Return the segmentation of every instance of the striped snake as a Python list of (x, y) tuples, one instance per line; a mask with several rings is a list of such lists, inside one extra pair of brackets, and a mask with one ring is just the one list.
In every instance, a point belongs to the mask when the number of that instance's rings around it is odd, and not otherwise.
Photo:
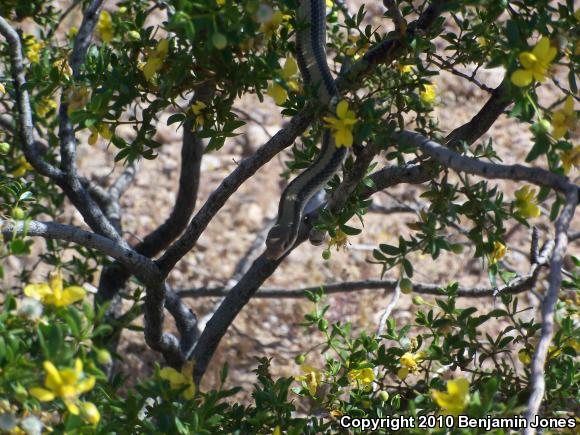
[[(283, 193), (280, 200), (277, 221), (268, 234), (266, 242), (266, 257), (277, 260), (284, 256), (296, 242), (303, 217), (306, 204), (317, 192), (321, 190), (340, 167), (348, 152), (344, 147), (339, 148), (335, 147), (335, 141), (329, 129), (324, 129), (323, 134), (321, 151), (316, 161), (289, 184)], [(297, 12), (297, 21), (299, 25), (296, 37), (296, 56), (299, 68), (303, 78), (307, 85), (311, 85), (317, 90), (317, 98), (321, 105), (328, 107), (335, 105), (338, 98), (338, 91), (327, 63), (326, 54), (326, 9), (325, 0), (300, 0)]]

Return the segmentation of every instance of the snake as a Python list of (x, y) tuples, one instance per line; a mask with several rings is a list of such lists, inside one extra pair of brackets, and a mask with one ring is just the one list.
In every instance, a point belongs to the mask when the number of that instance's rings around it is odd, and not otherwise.
[[(288, 253), (296, 242), (304, 215), (304, 210), (309, 200), (324, 187), (341, 166), (348, 152), (344, 147), (337, 148), (331, 131), (326, 127), (322, 134), (321, 148), (318, 157), (309, 167), (290, 182), (282, 194), (279, 203), (277, 220), (267, 235), (265, 257), (274, 260), (278, 260)], [(301, 75), (306, 85), (315, 89), (317, 101), (321, 106), (330, 108), (338, 101), (339, 94), (327, 62), (326, 51), (326, 7), (325, 0), (299, 0), (297, 11), (296, 58)]]

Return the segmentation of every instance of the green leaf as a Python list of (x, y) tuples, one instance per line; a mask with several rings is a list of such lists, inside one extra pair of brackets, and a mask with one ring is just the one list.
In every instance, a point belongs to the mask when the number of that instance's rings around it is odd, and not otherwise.
[(167, 122), (167, 126), (171, 125), (175, 123), (182, 122), (184, 121), (186, 117), (185, 114), (181, 113), (175, 113), (168, 117)]
[(525, 161), (529, 163), (536, 159), (540, 156), (546, 153), (549, 149), (550, 144), (549, 140), (545, 134), (535, 136), (535, 142), (532, 148), (529, 153), (526, 157)]
[(403, 258), (402, 261), (402, 265), (407, 276), (407, 277), (411, 278), (413, 275), (413, 267), (410, 261), (405, 258)]
[(30, 254), (30, 246), (34, 243), (30, 240), (26, 241), (22, 239), (15, 239), (10, 242), (10, 249), (13, 254), (17, 256), (24, 256)]
[(345, 224), (339, 224), (340, 229), (347, 235), (352, 236), (360, 234), (363, 231), (360, 229), (356, 229), (358, 228), (351, 227)]
[(502, 309), (494, 309), (487, 314), (489, 318), (490, 317), (504, 317), (508, 316), (508, 312)]
[(399, 255), (400, 251), (398, 247), (392, 245), (386, 244), (380, 244), (379, 247), (381, 251), (388, 255), (392, 256), (396, 256)]
[(513, 20), (509, 20), (506, 24), (506, 35), (510, 45), (514, 47), (518, 47), (522, 45), (519, 28), (517, 22)]

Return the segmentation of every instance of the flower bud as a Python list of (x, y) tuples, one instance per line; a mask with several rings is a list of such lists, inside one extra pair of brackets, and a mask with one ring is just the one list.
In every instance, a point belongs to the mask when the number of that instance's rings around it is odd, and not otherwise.
[(407, 278), (403, 278), (400, 282), (400, 288), (401, 292), (405, 294), (409, 294), (412, 292), (413, 288), (412, 282), (411, 280)]
[(127, 33), (128, 39), (133, 41), (137, 41), (141, 39), (141, 36), (139, 32), (135, 30), (132, 30)]
[(96, 358), (98, 363), (104, 366), (108, 365), (112, 363), (112, 358), (110, 353), (105, 349), (99, 349), (96, 354)]
[(389, 396), (388, 392), (383, 390), (379, 392), (379, 397), (382, 402), (386, 402), (389, 398)]
[(220, 50), (224, 49), (227, 45), (227, 40), (226, 36), (221, 33), (217, 32), (213, 34), (212, 39), (213, 46), (217, 49)]
[(421, 305), (425, 303), (425, 301), (421, 296), (417, 295), (413, 297), (412, 302), (417, 305)]
[(9, 146), (11, 145), (6, 142), (0, 142), (0, 155), (4, 155), (9, 153), (11, 147)]
[(550, 122), (546, 119), (542, 119), (537, 122), (533, 124), (531, 128), (534, 133), (539, 134), (549, 134), (552, 130), (552, 126)]
[(11, 215), (13, 219), (18, 220), (22, 220), (24, 219), (26, 215), (24, 210), (22, 208), (18, 207), (14, 207), (11, 212)]
[(100, 418), (100, 414), (97, 407), (93, 403), (89, 402), (81, 402), (80, 407), (81, 415), (83, 419), (91, 424), (95, 425), (99, 422)]
[(300, 354), (296, 356), (295, 359), (296, 364), (300, 365), (303, 364), (306, 358), (304, 354)]

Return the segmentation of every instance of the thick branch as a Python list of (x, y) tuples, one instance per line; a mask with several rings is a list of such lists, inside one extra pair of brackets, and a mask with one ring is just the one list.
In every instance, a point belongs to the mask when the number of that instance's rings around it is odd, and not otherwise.
[(88, 248), (96, 249), (105, 254), (117, 260), (145, 283), (158, 282), (160, 277), (159, 272), (155, 264), (148, 258), (139, 254), (126, 246), (122, 246), (114, 241), (101, 235), (85, 231), (76, 227), (49, 222), (31, 221), (27, 223), (26, 228), (23, 222), (18, 222), (8, 221), (0, 219), (0, 227), (3, 236), (8, 238), (18, 235), (37, 236), (45, 238), (72, 242)]
[(0, 33), (7, 40), (9, 48), (11, 60), (11, 70), (14, 81), (16, 96), (16, 104), (19, 115), (19, 133), (22, 144), (22, 150), (28, 162), (41, 174), (53, 179), (61, 179), (63, 175), (62, 172), (42, 159), (40, 154), (36, 146), (33, 135), (33, 122), (28, 90), (26, 88), (26, 80), (23, 63), (21, 41), (17, 32), (4, 18), (0, 17)]
[[(146, 256), (152, 257), (168, 246), (177, 237), (183, 232), (187, 225), (195, 208), (200, 180), (200, 172), (204, 146), (203, 142), (195, 132), (195, 119), (189, 118), (183, 126), (183, 137), (181, 155), (181, 172), (178, 191), (174, 207), (170, 215), (164, 223), (146, 237), (140, 244), (136, 246), (136, 250)], [(210, 86), (197, 91), (191, 102), (201, 101), (208, 105), (214, 93)]]
[(561, 192), (567, 192), (571, 187), (577, 188), (569, 182), (567, 177), (561, 176), (540, 168), (527, 167), (519, 164), (513, 165), (507, 165), (496, 163), (489, 163), (473, 158), (461, 155), (418, 133), (414, 132), (405, 131), (396, 135), (397, 140), (412, 144), (416, 146), (445, 166), (460, 172), (464, 172), (477, 175), (490, 179), (507, 179), (519, 181), (526, 181), (541, 186), (548, 187)]
[(535, 350), (531, 366), (531, 390), (526, 417), (528, 424), (525, 434), (532, 435), (537, 431), (529, 425), (538, 413), (545, 391), (544, 369), (555, 326), (554, 311), (558, 297), (562, 280), (561, 270), (568, 243), (568, 238), (567, 234), (578, 203), (578, 190), (570, 187), (566, 193), (566, 203), (556, 223), (555, 245), (550, 264), (550, 271), (548, 279), (549, 287), (546, 295), (542, 303), (542, 322), (541, 337)]

